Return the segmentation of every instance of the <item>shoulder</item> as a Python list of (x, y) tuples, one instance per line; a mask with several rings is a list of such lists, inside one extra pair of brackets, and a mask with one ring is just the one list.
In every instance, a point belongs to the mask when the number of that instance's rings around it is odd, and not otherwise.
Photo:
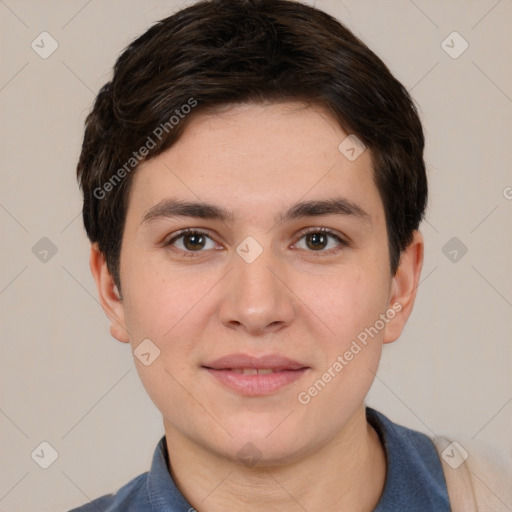
[(103, 496), (96, 499), (80, 507), (71, 510), (70, 512), (133, 512), (141, 510), (145, 510), (144, 506), (147, 505), (145, 489), (147, 481), (148, 474), (147, 472), (135, 478), (119, 489), (116, 493)]
[[(444, 437), (439, 437), (432, 439), (441, 458), (451, 501), (465, 503), (464, 508), (453, 506), (454, 512), (461, 510), (477, 510), (481, 512), (503, 512), (512, 510), (512, 457), (499, 453), (496, 449), (485, 443), (477, 440), (461, 438), (457, 441), (450, 440)], [(474, 502), (473, 509), (465, 504), (470, 495)]]
[(385, 449), (388, 456), (392, 455), (393, 461), (399, 463), (402, 468), (415, 466), (416, 471), (428, 473), (433, 471), (438, 473), (441, 468), (439, 457), (431, 439), (427, 435), (399, 424), (393, 422), (383, 414), (370, 408), (367, 408), (367, 418), (370, 423), (378, 432)]
[(386, 512), (400, 510), (407, 510), (411, 512), (450, 512), (449, 500), (440, 460), (437, 452), (430, 438), (424, 434), (393, 422), (380, 412), (367, 407), (367, 419), (371, 426), (377, 431), (385, 451), (387, 467), (386, 483), (378, 505), (375, 511), (380, 512)]

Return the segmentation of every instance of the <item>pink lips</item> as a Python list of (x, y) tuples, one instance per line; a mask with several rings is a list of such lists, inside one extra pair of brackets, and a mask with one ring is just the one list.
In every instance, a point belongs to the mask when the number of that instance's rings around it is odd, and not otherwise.
[(255, 357), (245, 354), (232, 354), (204, 364), (203, 366), (214, 378), (227, 387), (245, 396), (257, 396), (268, 395), (293, 382), (300, 378), (309, 368), (301, 363), (279, 355), (270, 355)]

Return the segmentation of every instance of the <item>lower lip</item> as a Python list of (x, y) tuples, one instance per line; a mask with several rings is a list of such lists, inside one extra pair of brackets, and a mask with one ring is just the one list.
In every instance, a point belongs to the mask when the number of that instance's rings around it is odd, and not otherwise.
[(207, 371), (216, 379), (225, 386), (245, 396), (261, 396), (268, 395), (298, 380), (303, 376), (307, 369), (281, 371), (262, 375), (246, 375), (227, 370), (217, 370), (206, 368)]

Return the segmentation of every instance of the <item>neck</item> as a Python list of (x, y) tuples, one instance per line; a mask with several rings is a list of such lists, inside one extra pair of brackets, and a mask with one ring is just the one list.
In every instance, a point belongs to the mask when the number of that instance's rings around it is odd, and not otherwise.
[(167, 448), (171, 459), (169, 466), (176, 485), (188, 501), (200, 512), (218, 512), (228, 510), (242, 510), (250, 512), (290, 512), (309, 510), (322, 510), (326, 512), (371, 512), (377, 504), (384, 488), (386, 469), (385, 453), (376, 432), (366, 421), (365, 409), (363, 405), (350, 420), (342, 431), (321, 447), (291, 463), (281, 465), (260, 463), (253, 467), (247, 467), (197, 445), (167, 424), (165, 424)]

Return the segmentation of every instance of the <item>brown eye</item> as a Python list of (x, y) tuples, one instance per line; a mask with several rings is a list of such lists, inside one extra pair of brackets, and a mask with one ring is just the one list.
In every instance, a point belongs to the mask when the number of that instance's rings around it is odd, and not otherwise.
[(309, 248), (313, 250), (323, 249), (327, 246), (328, 240), (328, 236), (323, 233), (313, 233), (306, 235), (306, 243)]
[(199, 233), (195, 233), (193, 234), (189, 234), (183, 235), (183, 244), (186, 249), (192, 251), (204, 248), (205, 242), (205, 236)]
[(196, 253), (205, 252), (206, 249), (214, 249), (216, 246), (215, 242), (204, 232), (191, 230), (183, 231), (172, 238), (164, 245), (166, 245), (178, 250), (188, 255), (192, 255), (192, 253)]
[[(339, 236), (327, 228), (311, 228), (310, 230), (303, 234), (296, 246), (301, 249), (304, 249), (310, 252), (316, 252), (322, 254), (328, 254), (336, 252), (342, 248), (348, 246), (349, 244)], [(305, 243), (301, 242), (304, 240)]]

